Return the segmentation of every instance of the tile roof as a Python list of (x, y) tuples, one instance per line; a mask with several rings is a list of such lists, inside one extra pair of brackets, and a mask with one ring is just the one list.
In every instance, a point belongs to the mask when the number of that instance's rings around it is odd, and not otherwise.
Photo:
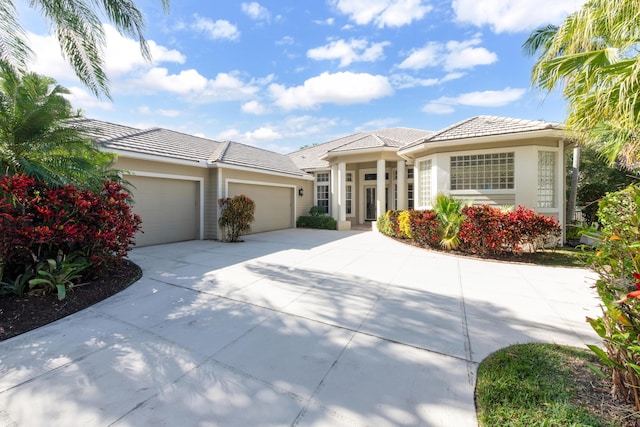
[(109, 149), (133, 152), (189, 161), (196, 163), (216, 163), (240, 166), (300, 176), (308, 175), (296, 166), (290, 158), (284, 155), (239, 143), (233, 142), (221, 142), (160, 128), (153, 128), (143, 130), (90, 119), (74, 119), (71, 123), (81, 126), (101, 146)]
[(401, 151), (423, 143), (437, 142), (487, 136), (510, 134), (550, 129), (560, 130), (564, 127), (559, 123), (531, 120), (517, 119), (493, 116), (477, 116), (459, 122), (455, 124), (437, 132), (429, 137), (422, 140), (416, 141), (403, 147)]
[(399, 148), (417, 140), (422, 140), (427, 137), (433, 135), (432, 131), (407, 128), (391, 128), (380, 130), (361, 132), (293, 152), (288, 155), (300, 169), (305, 169), (326, 168), (330, 163), (320, 158), (329, 153), (342, 153), (373, 148), (381, 148), (386, 147)]
[(294, 175), (307, 175), (305, 172), (298, 168), (290, 158), (285, 155), (243, 144), (234, 142), (225, 142), (226, 146), (224, 150), (220, 151), (209, 159), (211, 161), (234, 165), (274, 171)]

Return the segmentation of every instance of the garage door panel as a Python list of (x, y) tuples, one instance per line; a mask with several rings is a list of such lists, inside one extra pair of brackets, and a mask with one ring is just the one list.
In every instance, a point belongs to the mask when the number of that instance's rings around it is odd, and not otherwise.
[(229, 197), (241, 195), (245, 195), (250, 198), (255, 202), (255, 221), (250, 228), (252, 233), (292, 228), (294, 224), (293, 203), (293, 188), (287, 187), (238, 183), (229, 183)]
[(199, 209), (198, 203), (199, 197), (199, 183), (195, 181), (136, 176), (126, 178), (134, 187), (132, 192), (134, 201), (133, 210), (141, 216), (143, 221), (142, 226), (143, 233), (136, 234), (136, 245), (141, 246), (197, 239), (199, 235), (198, 219)]

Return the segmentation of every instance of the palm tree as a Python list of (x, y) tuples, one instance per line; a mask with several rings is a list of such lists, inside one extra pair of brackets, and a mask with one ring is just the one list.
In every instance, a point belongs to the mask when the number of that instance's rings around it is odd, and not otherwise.
[(69, 91), (58, 84), (53, 79), (33, 73), (20, 75), (10, 66), (0, 63), (0, 173), (23, 173), (54, 185), (64, 185), (70, 183), (93, 189), (99, 188), (104, 180), (112, 177), (112, 173), (108, 168), (114, 156), (102, 152), (93, 146), (86, 134), (88, 130), (70, 124), (67, 120), (73, 116), (71, 105), (63, 95)]
[(456, 249), (460, 243), (459, 234), (461, 226), (464, 220), (464, 217), (461, 212), (464, 204), (463, 202), (452, 197), (442, 194), (438, 194), (435, 201), (433, 208), (439, 221), (439, 232), (441, 237), (440, 244), (444, 249), (449, 250)]
[(557, 27), (549, 26), (538, 29), (531, 34), (523, 46), (527, 53), (538, 56), (532, 72), (532, 81), (534, 85), (550, 91), (558, 87), (562, 88), (564, 97), (570, 103), (566, 124), (568, 130), (574, 131), (579, 139), (592, 146), (611, 164), (618, 162), (629, 169), (639, 168), (640, 128), (640, 57), (638, 53), (638, 34), (640, 30), (640, 8), (636, 0), (591, 0)]
[[(98, 97), (101, 93), (109, 97), (108, 80), (103, 68), (104, 63), (102, 49), (105, 43), (105, 36), (100, 16), (106, 16), (120, 33), (131, 36), (139, 41), (143, 57), (150, 61), (151, 56), (148, 45), (143, 34), (144, 30), (144, 17), (132, 0), (69, 0), (65, 1), (49, 0), (29, 0), (28, 5), (38, 10), (53, 28), (63, 53), (81, 81)], [(0, 0), (0, 60), (11, 65), (23, 73), (26, 69), (26, 62), (31, 53), (24, 30), (16, 18), (17, 14), (13, 0)], [(164, 11), (168, 11), (170, 0), (160, 0)]]

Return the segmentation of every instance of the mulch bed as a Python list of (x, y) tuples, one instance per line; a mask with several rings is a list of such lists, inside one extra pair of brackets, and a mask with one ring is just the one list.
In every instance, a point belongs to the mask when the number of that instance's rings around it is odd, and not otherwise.
[(125, 260), (119, 265), (113, 267), (89, 284), (75, 288), (67, 293), (67, 297), (61, 301), (57, 300), (57, 295), (53, 294), (42, 296), (28, 296), (18, 297), (14, 295), (0, 296), (0, 342), (7, 339), (47, 324), (81, 310), (123, 290), (139, 279), (142, 275), (141, 269), (131, 261)]

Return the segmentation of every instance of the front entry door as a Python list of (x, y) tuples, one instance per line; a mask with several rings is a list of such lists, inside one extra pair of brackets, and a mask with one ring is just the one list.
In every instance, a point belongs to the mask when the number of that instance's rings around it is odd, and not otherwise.
[(376, 205), (377, 207), (376, 200), (376, 187), (365, 187), (365, 216), (366, 214), (365, 220), (377, 220), (376, 213)]

